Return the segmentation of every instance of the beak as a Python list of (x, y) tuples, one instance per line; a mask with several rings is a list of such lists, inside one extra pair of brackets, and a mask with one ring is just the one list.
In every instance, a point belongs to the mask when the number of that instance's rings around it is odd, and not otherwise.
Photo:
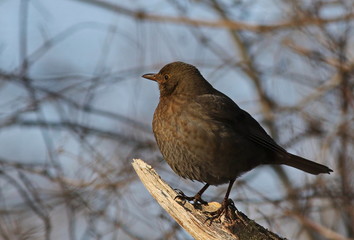
[(158, 74), (151, 73), (147, 73), (149, 74), (145, 74), (141, 77), (154, 81), (157, 81), (156, 76)]

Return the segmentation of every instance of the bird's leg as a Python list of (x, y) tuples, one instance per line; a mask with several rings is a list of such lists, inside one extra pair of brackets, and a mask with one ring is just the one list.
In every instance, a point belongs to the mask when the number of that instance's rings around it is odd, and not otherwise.
[(177, 193), (177, 197), (176, 195), (175, 199), (180, 199), (190, 201), (192, 201), (194, 206), (199, 203), (204, 205), (208, 203), (201, 198), (202, 195), (210, 185), (208, 183), (203, 186), (203, 187), (195, 196), (191, 197), (187, 196), (181, 191), (177, 189), (176, 188)]
[(234, 182), (235, 182), (235, 179), (231, 180), (230, 180), (228, 188), (224, 198), (219, 209), (213, 212), (209, 212), (209, 214), (212, 216), (208, 217), (207, 216), (206, 222), (210, 220), (210, 224), (215, 220), (220, 218), (223, 214), (225, 214), (225, 218), (229, 219), (229, 207), (235, 208), (232, 200), (230, 198), (229, 200), (229, 195)]

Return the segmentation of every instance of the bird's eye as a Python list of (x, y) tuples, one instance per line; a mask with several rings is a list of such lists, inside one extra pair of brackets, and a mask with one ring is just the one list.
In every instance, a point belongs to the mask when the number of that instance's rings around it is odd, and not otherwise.
[(166, 75), (164, 75), (164, 79), (167, 80), (169, 79), (169, 77), (166, 73)]

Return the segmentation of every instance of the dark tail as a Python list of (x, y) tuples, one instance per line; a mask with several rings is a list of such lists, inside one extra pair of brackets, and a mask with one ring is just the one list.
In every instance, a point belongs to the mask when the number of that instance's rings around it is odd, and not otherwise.
[(281, 158), (277, 161), (278, 164), (282, 164), (293, 167), (311, 174), (317, 175), (322, 173), (326, 173), (331, 174), (329, 173), (334, 171), (332, 170), (326, 166), (319, 164), (301, 157), (288, 153), (290, 154), (286, 156)]

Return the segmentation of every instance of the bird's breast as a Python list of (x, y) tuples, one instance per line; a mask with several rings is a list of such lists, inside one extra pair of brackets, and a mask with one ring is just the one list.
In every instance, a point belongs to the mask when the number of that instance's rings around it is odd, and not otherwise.
[[(213, 158), (216, 153), (216, 144), (213, 143), (214, 139), (211, 135), (213, 132), (204, 130), (209, 128), (197, 114), (189, 106), (188, 100), (183, 98), (172, 98), (167, 101), (161, 100), (155, 111), (153, 121), (153, 131), (160, 150), (165, 160), (177, 174), (185, 178), (206, 182), (212, 178), (207, 170), (209, 168), (208, 163)], [(226, 182), (228, 180), (222, 180)]]

